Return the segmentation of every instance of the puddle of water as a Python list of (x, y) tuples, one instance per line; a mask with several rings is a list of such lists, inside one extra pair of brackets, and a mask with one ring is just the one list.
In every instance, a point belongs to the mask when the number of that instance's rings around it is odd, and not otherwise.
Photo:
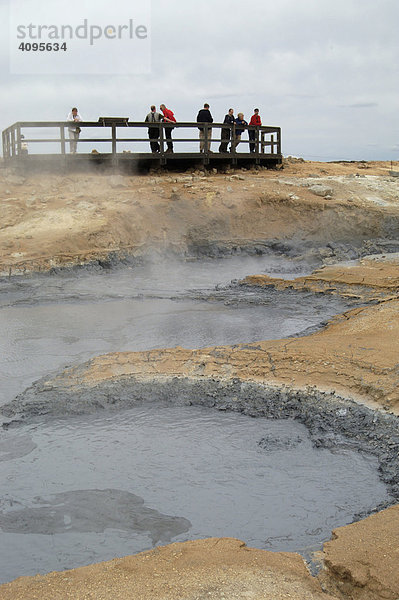
[(19, 576), (70, 568), (142, 551), (156, 544), (213, 536), (230, 536), (237, 537), (256, 547), (280, 551), (298, 551), (317, 546), (330, 537), (332, 528), (351, 522), (356, 511), (369, 510), (388, 498), (385, 487), (378, 478), (376, 459), (348, 450), (315, 449), (310, 442), (306, 428), (294, 421), (271, 421), (264, 418), (255, 419), (236, 413), (223, 413), (199, 407), (169, 407), (157, 404), (138, 407), (118, 414), (90, 416), (25, 426), (16, 432), (9, 431), (4, 434), (11, 447), (17, 447), (13, 439), (22, 435), (31, 439), (30, 453), (17, 454), (0, 463), (0, 479), (7, 483), (0, 497), (1, 548), (0, 553), (0, 580), (4, 582)]

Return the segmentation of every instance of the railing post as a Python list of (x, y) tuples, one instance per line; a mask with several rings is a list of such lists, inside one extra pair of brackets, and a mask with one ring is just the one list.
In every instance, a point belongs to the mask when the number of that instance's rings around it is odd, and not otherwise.
[(259, 155), (259, 137), (260, 131), (258, 127), (255, 132), (255, 151), (257, 158)]
[(60, 126), (60, 130), (61, 148), (61, 154), (64, 155), (65, 155), (66, 151), (65, 138), (65, 128), (64, 126)]
[(274, 154), (274, 136), (275, 135), (271, 134), (271, 138), (270, 153), (273, 154)]
[(116, 136), (117, 129), (115, 123), (112, 123), (111, 127), (112, 143), (112, 153), (114, 159), (116, 156), (117, 149)]
[(261, 135), (261, 153), (264, 154), (265, 150), (264, 151), (265, 145), (265, 132), (262, 132)]
[(160, 142), (160, 148), (161, 164), (165, 164), (165, 130), (163, 122), (159, 123), (160, 130), (160, 134), (159, 138)]
[(277, 152), (280, 156), (281, 154), (281, 129), (277, 129)]
[(15, 135), (15, 129), (16, 128), (12, 127), (11, 132), (11, 156), (14, 157), (16, 153), (15, 142), (16, 144)]
[(21, 130), (20, 125), (17, 125), (16, 128), (17, 139), (16, 143), (17, 147), (17, 155), (20, 156), (21, 154)]
[(208, 141), (208, 126), (204, 126), (204, 152), (203, 163), (204, 165), (209, 164), (209, 160)]
[(234, 122), (231, 127), (232, 127), (231, 136), (231, 152), (233, 155), (233, 164), (235, 164), (234, 160), (236, 156), (236, 125)]
[(113, 169), (116, 169), (117, 165), (117, 141), (116, 143), (117, 137), (117, 127), (116, 123), (113, 122), (111, 126), (112, 146), (112, 165)]
[(10, 158), (10, 140), (9, 142), (10, 131), (8, 127), (5, 131), (5, 142), (6, 154), (7, 158)]

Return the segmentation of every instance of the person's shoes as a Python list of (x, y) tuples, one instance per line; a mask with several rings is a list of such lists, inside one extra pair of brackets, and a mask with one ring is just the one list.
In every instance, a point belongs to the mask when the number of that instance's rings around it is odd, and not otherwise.
[(173, 149), (168, 148), (165, 153), (173, 153)]
[(208, 153), (213, 153), (213, 151), (209, 150), (208, 149)]

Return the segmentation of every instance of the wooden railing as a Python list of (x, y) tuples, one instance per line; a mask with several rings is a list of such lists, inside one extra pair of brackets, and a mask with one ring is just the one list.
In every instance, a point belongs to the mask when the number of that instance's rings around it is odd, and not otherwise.
[[(278, 159), (281, 155), (281, 131), (280, 127), (231, 125), (218, 123), (204, 125), (204, 150), (201, 156), (205, 161), (214, 156), (225, 156), (227, 153), (218, 153), (220, 142), (227, 142), (231, 148), (228, 153), (231, 158), (246, 155), (255, 159), (268, 157)], [(99, 153), (116, 157), (124, 153), (149, 157), (154, 156), (149, 149), (150, 141), (148, 135), (149, 124), (142, 122), (129, 122), (120, 118), (107, 118), (102, 121), (94, 122), (82, 122), (78, 124), (81, 129), (78, 145), (79, 153), (86, 144), (110, 144), (110, 152), (99, 151)], [(37, 147), (43, 149), (43, 144), (56, 144), (56, 151), (44, 153), (54, 155), (68, 155), (72, 146), (68, 131), (69, 122), (55, 122), (17, 122), (2, 132), (3, 154), (5, 160), (31, 155), (42, 154), (44, 152), (34, 152)], [(166, 134), (167, 130), (173, 129), (172, 140), (174, 147), (174, 155), (181, 157), (192, 157), (200, 152), (184, 149), (184, 144), (200, 143), (198, 127), (202, 124), (190, 122), (181, 122), (172, 124), (162, 123), (151, 123), (151, 127), (158, 128), (159, 132), (159, 141), (160, 151), (155, 156), (162, 159), (169, 158)], [(236, 129), (243, 130), (239, 146), (235, 147)], [(221, 138), (221, 129), (230, 130), (230, 140)], [(145, 151), (133, 151), (133, 146), (147, 144)], [(100, 137), (86, 136), (94, 129), (101, 132)], [(249, 131), (255, 131), (254, 140), (249, 140)], [(41, 130), (40, 134), (47, 133), (44, 137), (37, 136), (37, 130)], [(208, 142), (213, 145), (214, 150), (208, 150)], [(137, 130), (141, 137), (132, 137)], [(253, 144), (254, 151), (250, 152), (249, 144)], [(178, 137), (182, 133), (191, 137)], [(121, 144), (125, 147), (121, 152)], [(90, 149), (86, 154), (94, 151)], [(211, 140), (208, 132), (211, 131)]]

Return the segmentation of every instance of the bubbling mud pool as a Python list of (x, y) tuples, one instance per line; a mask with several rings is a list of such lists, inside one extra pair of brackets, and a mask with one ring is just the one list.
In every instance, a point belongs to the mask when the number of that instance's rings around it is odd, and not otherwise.
[[(378, 476), (378, 459), (346, 448), (315, 449), (304, 426), (291, 419), (276, 421), (233, 413), (223, 413), (199, 407), (167, 406), (152, 403), (123, 411), (57, 419), (45, 418), (0, 432), (0, 581), (9, 581), (18, 576), (70, 568), (144, 550), (158, 544), (211, 536), (234, 536), (262, 549), (310, 551), (330, 537), (332, 528), (353, 521), (354, 515), (390, 501), (387, 489)], [(287, 259), (264, 256), (192, 263), (158, 263), (137, 268), (125, 267), (108, 271), (69, 272), (0, 281), (0, 406), (30, 385), (52, 371), (106, 352), (183, 346), (191, 348), (285, 337), (318, 326), (350, 306), (341, 299), (321, 295), (259, 292), (235, 288), (214, 292), (214, 286), (251, 273), (268, 273), (289, 278), (309, 272), (311, 268)]]
[(276, 294), (267, 299), (267, 291), (262, 302), (247, 290), (235, 292), (230, 299), (229, 291), (218, 301), (212, 289), (216, 286), (229, 284), (233, 277), (239, 278), (251, 273), (277, 273), (282, 277), (292, 278), (312, 269), (308, 265), (279, 257), (237, 257), (223, 260), (188, 262), (158, 262), (132, 268), (124, 267), (108, 271), (63, 272), (52, 275), (33, 276), (0, 281), (0, 406), (9, 401), (33, 382), (55, 369), (78, 363), (103, 353), (128, 350), (138, 351), (179, 346), (195, 348), (286, 337), (316, 326), (348, 308), (348, 302), (329, 296)]
[[(330, 537), (332, 528), (351, 522), (357, 510), (368, 511), (390, 498), (377, 474), (377, 459), (344, 448), (332, 450), (314, 448), (305, 426), (292, 420), (276, 421), (196, 407), (170, 406), (154, 403), (117, 413), (106, 413), (29, 424), (4, 433), (6, 444), (11, 449), (0, 463), (0, 477), (4, 483), (0, 505), (1, 552), (0, 557), (0, 580), (5, 582), (18, 576), (65, 569), (135, 553), (159, 544), (216, 536), (233, 536), (259, 548), (305, 552), (317, 548)], [(18, 450), (19, 445), (26, 449), (25, 457)]]

